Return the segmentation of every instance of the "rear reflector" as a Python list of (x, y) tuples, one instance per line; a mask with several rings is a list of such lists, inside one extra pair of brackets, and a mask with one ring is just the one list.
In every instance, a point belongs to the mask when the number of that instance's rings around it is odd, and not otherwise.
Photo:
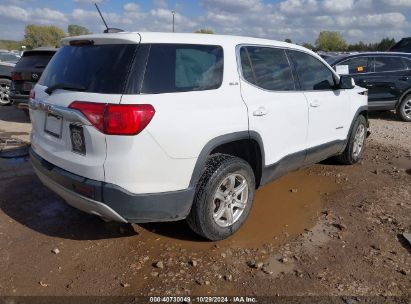
[(137, 135), (149, 124), (155, 113), (153, 106), (144, 104), (140, 105), (124, 105), (97, 103), (75, 101), (70, 104), (69, 108), (79, 110), (90, 122), (91, 124), (104, 134), (113, 135)]
[(22, 75), (21, 73), (16, 72), (12, 72), (11, 75), (13, 81), (16, 81), (23, 80)]

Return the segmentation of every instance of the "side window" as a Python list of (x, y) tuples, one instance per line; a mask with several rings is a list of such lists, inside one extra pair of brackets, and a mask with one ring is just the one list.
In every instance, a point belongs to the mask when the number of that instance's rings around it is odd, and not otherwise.
[(296, 71), (300, 84), (302, 90), (331, 90), (335, 84), (334, 75), (332, 71), (318, 59), (308, 54), (302, 52), (290, 50), (289, 53), (292, 62)]
[(403, 62), (401, 58), (389, 57), (375, 57), (375, 72), (385, 72), (396, 71), (405, 70), (407, 69)]
[[(296, 90), (291, 68), (284, 50), (275, 48), (265, 47), (246, 47), (246, 50), (240, 53), (242, 64), (243, 75), (247, 80), (264, 89), (274, 91), (285, 91)], [(247, 51), (251, 62), (251, 70), (250, 72), (249, 62), (246, 57), (247, 53)]]
[(142, 93), (150, 94), (180, 92), (218, 89), (220, 87), (223, 79), (223, 50), (221, 46), (203, 45), (169, 44), (152, 44), (150, 50), (145, 74), (142, 87)]
[(336, 65), (348, 65), (349, 67), (349, 74), (359, 74), (373, 72), (370, 68), (370, 62), (369, 57), (355, 57), (342, 62)]

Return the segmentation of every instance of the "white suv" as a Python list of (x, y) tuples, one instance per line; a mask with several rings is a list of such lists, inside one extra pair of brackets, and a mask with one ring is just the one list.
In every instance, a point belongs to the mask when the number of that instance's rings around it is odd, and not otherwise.
[(345, 163), (353, 164), (361, 158), (367, 134), (367, 90), (355, 86), (351, 78), (338, 76), (329, 65), (313, 52), (296, 45), (254, 38), (197, 34), (135, 33), (123, 32), (64, 38), (61, 48), (51, 61), (31, 94), (30, 113), (33, 125), (31, 159), (36, 172), (43, 183), (75, 207), (109, 220), (135, 223), (186, 219), (195, 232), (211, 240), (222, 240), (237, 231), (249, 214), (256, 189), (290, 171), (335, 156)]

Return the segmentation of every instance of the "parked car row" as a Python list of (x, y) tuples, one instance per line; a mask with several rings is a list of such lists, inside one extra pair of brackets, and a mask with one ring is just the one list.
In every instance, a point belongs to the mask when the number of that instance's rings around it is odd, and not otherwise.
[(0, 105), (5, 105), (11, 103), (10, 96), (11, 76), (11, 72), (16, 64), (20, 58), (20, 56), (14, 53), (2, 50), (0, 53)]
[(40, 78), (43, 71), (57, 50), (54, 48), (37, 48), (33, 50), (25, 51), (21, 57), (17, 54), (12, 52), (0, 52), (0, 105), (6, 105), (13, 103), (18, 107), (24, 110), (28, 115), (28, 109), (29, 93), (30, 91)]

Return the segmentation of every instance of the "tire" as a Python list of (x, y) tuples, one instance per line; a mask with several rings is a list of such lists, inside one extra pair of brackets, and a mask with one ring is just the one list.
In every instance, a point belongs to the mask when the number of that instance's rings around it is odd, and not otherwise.
[(29, 109), (26, 108), (22, 109), (22, 110), (29, 119), (30, 117)]
[(0, 106), (8, 105), (11, 103), (10, 96), (10, 92), (11, 80), (7, 79), (0, 79)]
[(337, 156), (337, 160), (343, 164), (352, 165), (358, 162), (362, 157), (365, 147), (366, 140), (367, 134), (367, 122), (365, 116), (359, 115), (355, 122), (347, 143), (346, 147), (344, 151), (341, 155)]
[[(235, 233), (241, 226), (247, 218), (252, 206), (255, 190), (255, 179), (253, 171), (249, 164), (245, 161), (239, 158), (233, 156), (222, 154), (217, 154), (210, 157), (207, 162), (203, 173), (199, 180), (193, 204), (189, 215), (187, 221), (191, 229), (201, 236), (209, 240), (215, 241), (224, 239)], [(233, 189), (239, 191), (241, 185), (244, 186), (246, 182), (247, 192), (245, 189), (236, 197), (237, 201), (241, 200), (243, 204), (235, 203), (235, 195), (231, 196), (228, 192), (233, 192)], [(234, 179), (234, 188), (229, 186)], [(221, 197), (221, 200), (217, 197)]]
[(398, 105), (396, 109), (396, 113), (397, 119), (407, 122), (411, 122), (411, 95), (407, 95)]

